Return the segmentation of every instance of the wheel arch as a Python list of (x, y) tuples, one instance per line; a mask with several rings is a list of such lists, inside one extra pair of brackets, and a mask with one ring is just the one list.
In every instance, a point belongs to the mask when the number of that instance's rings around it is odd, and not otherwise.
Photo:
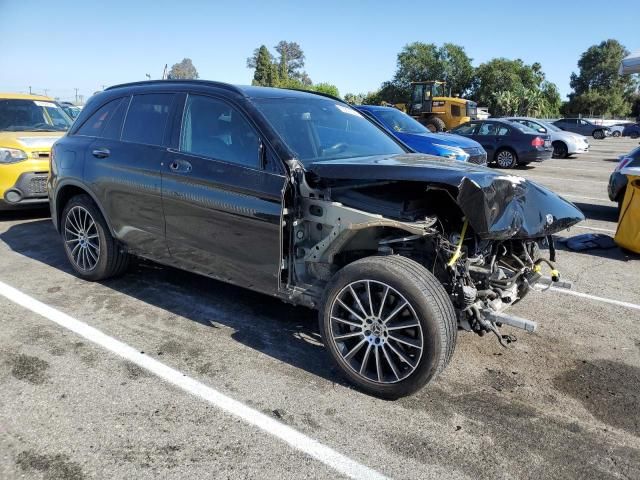
[(98, 199), (96, 195), (84, 184), (70, 180), (63, 183), (57, 187), (56, 193), (54, 199), (54, 204), (52, 209), (55, 213), (54, 223), (58, 231), (60, 231), (60, 224), (63, 210), (66, 204), (74, 197), (79, 195), (86, 194), (90, 196), (96, 205), (103, 217), (107, 225), (112, 236), (116, 237), (110, 221)]

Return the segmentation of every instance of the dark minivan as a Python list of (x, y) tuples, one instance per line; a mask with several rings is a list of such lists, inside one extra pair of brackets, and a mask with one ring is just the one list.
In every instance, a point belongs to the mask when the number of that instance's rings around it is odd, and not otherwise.
[[(262, 87), (242, 87), (207, 81), (152, 81), (117, 86), (93, 96), (67, 134), (53, 145), (48, 189), (53, 223), (60, 233), (66, 256), (79, 278), (97, 281), (125, 273), (131, 254), (228, 282), (318, 310), (321, 336), (331, 357), (346, 377), (363, 390), (387, 398), (396, 398), (418, 390), (444, 369), (453, 355), (458, 327), (481, 335), (491, 331), (500, 340), (499, 328), (506, 324), (533, 332), (536, 323), (504, 314), (503, 310), (524, 297), (541, 277), (540, 269), (554, 260), (553, 235), (584, 218), (575, 206), (535, 183), (478, 166), (441, 157), (411, 153), (405, 145), (340, 99), (313, 93)], [(542, 256), (548, 246), (549, 260)]]
[(468, 122), (452, 130), (451, 133), (465, 136), (479, 142), (487, 153), (488, 163), (494, 162), (501, 168), (512, 168), (518, 165), (526, 165), (532, 162), (540, 162), (550, 159), (553, 153), (550, 135), (537, 132), (519, 123), (505, 120), (493, 119), (489, 120), (481, 120)]

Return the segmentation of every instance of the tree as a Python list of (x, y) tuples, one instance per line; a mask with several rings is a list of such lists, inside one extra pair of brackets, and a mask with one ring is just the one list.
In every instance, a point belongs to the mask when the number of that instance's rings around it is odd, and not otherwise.
[(569, 114), (579, 114), (621, 116), (629, 115), (632, 108), (632, 97), (638, 86), (637, 76), (628, 75), (624, 76), (619, 75), (618, 71), (621, 60), (630, 52), (616, 40), (610, 39), (604, 41), (597, 45), (593, 45), (583, 52), (578, 62), (579, 73), (571, 73), (570, 85), (573, 91), (569, 96), (569, 101), (563, 110)]
[[(467, 93), (471, 85), (474, 73), (474, 69), (471, 63), (473, 61), (467, 56), (463, 47), (450, 43), (445, 43), (439, 50), (439, 60), (444, 66), (444, 73), (442, 79), (446, 81), (453, 94), (459, 94), (462, 96)], [(432, 79), (438, 80), (436, 77)]]
[(411, 82), (430, 80), (445, 80), (453, 93), (464, 95), (470, 86), (473, 75), (473, 68), (471, 64), (471, 60), (466, 54), (463, 47), (450, 43), (446, 43), (440, 47), (433, 44), (427, 44), (420, 42), (415, 42), (404, 46), (397, 56), (397, 70), (392, 80), (383, 84), (379, 93), (381, 100), (391, 103), (406, 102), (411, 92)]
[(539, 63), (528, 65), (519, 59), (513, 60), (502, 58), (496, 58), (482, 64), (476, 69), (471, 90), (471, 98), (481, 105), (488, 107), (491, 114), (496, 116), (519, 115), (545, 117), (551, 117), (557, 115), (561, 103), (561, 99), (555, 84), (547, 81)]
[(305, 57), (300, 45), (295, 42), (280, 41), (275, 48), (278, 54), (277, 59), (272, 55), (264, 44), (255, 49), (252, 56), (248, 57), (246, 62), (247, 68), (254, 68), (253, 85), (315, 91), (339, 97), (339, 92), (336, 86), (325, 82), (314, 85), (307, 72), (303, 70)]
[(364, 100), (366, 96), (367, 95), (363, 93), (355, 94), (351, 93), (347, 93), (346, 95), (345, 93), (344, 100), (348, 103), (354, 105), (362, 105)]
[(632, 96), (632, 109), (631, 114), (632, 116), (640, 121), (640, 91), (639, 91)]
[(255, 69), (252, 84), (263, 86), (275, 86), (276, 83), (285, 81), (290, 78), (299, 80), (305, 85), (312, 85), (312, 81), (307, 72), (301, 70), (304, 66), (305, 57), (300, 45), (295, 42), (280, 41), (276, 46), (275, 49), (278, 54), (277, 58), (271, 54), (266, 46), (262, 45), (254, 50), (252, 56), (248, 57), (246, 62), (247, 68)]
[(299, 44), (295, 42), (280, 41), (274, 48), (278, 54), (278, 63), (280, 68), (279, 73), (281, 78), (287, 77), (294, 78), (300, 78), (303, 74), (299, 71), (305, 66), (305, 56)]
[(179, 63), (177, 63), (172, 66), (166, 78), (170, 80), (185, 79), (198, 79), (199, 77), (198, 73), (190, 58), (185, 58)]
[(335, 97), (340, 97), (338, 88), (334, 85), (324, 82), (323, 83), (319, 83), (312, 86), (313, 90), (314, 91), (334, 96)]
[(273, 58), (265, 45), (263, 45), (254, 52), (254, 56), (247, 59), (247, 66), (255, 69), (252, 85), (267, 86), (273, 83)]

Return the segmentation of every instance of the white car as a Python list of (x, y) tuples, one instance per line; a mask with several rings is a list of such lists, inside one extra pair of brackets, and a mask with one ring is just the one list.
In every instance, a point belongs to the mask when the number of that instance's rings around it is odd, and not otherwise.
[(590, 145), (587, 137), (579, 134), (563, 130), (549, 122), (538, 119), (525, 117), (511, 117), (506, 119), (508, 120), (520, 123), (532, 129), (541, 133), (548, 133), (551, 137), (553, 149), (553, 157), (558, 158), (566, 158), (572, 155), (588, 152)]
[(626, 123), (620, 123), (613, 125), (609, 126), (609, 127), (611, 131), (611, 135), (614, 137), (618, 137), (622, 136), (623, 131), (626, 126), (630, 124), (629, 122), (624, 122)]

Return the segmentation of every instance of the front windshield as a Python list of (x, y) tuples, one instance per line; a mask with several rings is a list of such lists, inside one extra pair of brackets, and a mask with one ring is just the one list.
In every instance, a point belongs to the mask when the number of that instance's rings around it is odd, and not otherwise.
[(46, 101), (23, 99), (0, 99), (0, 131), (66, 131), (71, 125), (72, 121), (59, 105), (50, 101)]
[(428, 129), (407, 114), (395, 109), (386, 109), (384, 110), (378, 110), (372, 111), (373, 115), (381, 121), (386, 127), (395, 132), (401, 133), (414, 134), (430, 133)]
[(353, 108), (330, 99), (305, 97), (303, 98), (254, 98), (255, 104), (299, 160), (304, 164), (320, 160), (329, 160), (377, 155), (400, 154), (405, 152), (396, 142)]

